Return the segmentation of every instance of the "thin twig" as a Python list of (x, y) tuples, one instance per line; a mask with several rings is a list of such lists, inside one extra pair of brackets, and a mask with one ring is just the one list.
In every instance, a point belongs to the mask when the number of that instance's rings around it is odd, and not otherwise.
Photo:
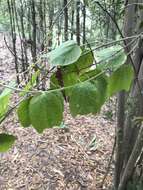
[(109, 173), (112, 162), (115, 150), (116, 146), (116, 136), (114, 142), (113, 146), (112, 151), (109, 162), (107, 168), (106, 172), (104, 176), (103, 180), (101, 184), (101, 188), (103, 188), (103, 186), (107, 177)]
[[(4, 35), (4, 41), (7, 48), (11, 54), (15, 57), (15, 55), (11, 48), (9, 46), (6, 40), (6, 37)], [(18, 57), (17, 57), (19, 61), (22, 61), (22, 59)]]
[(17, 104), (7, 111), (7, 112), (2, 118), (1, 120), (0, 118), (0, 125), (4, 122), (7, 117), (14, 111), (25, 98), (22, 98)]

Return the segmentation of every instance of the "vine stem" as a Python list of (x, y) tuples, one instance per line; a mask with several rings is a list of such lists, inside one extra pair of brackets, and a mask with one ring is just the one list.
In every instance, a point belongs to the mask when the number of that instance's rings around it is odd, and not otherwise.
[(25, 98), (26, 97), (22, 98), (17, 104), (16, 102), (16, 106), (15, 104), (11, 109), (9, 109), (5, 115), (4, 115), (0, 121), (0, 125), (4, 122), (7, 117), (14, 111)]
[(107, 169), (102, 182), (101, 184), (101, 188), (103, 188), (103, 186), (108, 175), (110, 170), (111, 165), (113, 158), (116, 146), (116, 136), (114, 142), (113, 146), (112, 151), (109, 162), (107, 168)]

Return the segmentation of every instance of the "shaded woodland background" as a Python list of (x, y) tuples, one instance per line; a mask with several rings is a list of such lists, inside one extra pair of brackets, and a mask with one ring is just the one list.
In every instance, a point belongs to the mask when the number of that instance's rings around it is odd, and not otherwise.
[[(17, 73), (20, 73), (26, 71), (31, 61), (36, 62), (37, 60), (37, 55), (40, 53), (49, 51), (64, 41), (72, 39), (76, 40), (80, 44), (90, 44), (91, 47), (94, 47), (102, 43), (108, 42), (115, 39), (118, 34), (115, 24), (110, 17), (104, 10), (104, 6), (112, 15), (111, 16), (122, 24), (122, 20), (121, 19), (122, 15), (116, 11), (123, 5), (120, 1), (116, 3), (112, 2), (103, 2), (101, 6), (92, 1), (53, 1), (40, 0), (38, 1), (29, 1), (1, 1), (1, 31), (6, 31), (7, 34), (11, 35), (10, 39), (12, 40), (8, 39), (8, 47), (10, 41), (10, 48), (15, 59), (15, 68)], [(17, 49), (20, 50), (20, 55), (17, 55)], [(17, 77), (17, 82), (20, 83), (19, 77)], [(20, 40), (20, 45), (16, 45)]]

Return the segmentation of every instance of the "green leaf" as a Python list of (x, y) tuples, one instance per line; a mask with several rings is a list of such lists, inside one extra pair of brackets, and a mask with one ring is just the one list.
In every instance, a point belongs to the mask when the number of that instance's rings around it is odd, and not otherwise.
[(120, 67), (120, 66), (124, 64), (127, 58), (126, 54), (125, 53), (123, 49), (122, 51), (122, 47), (118, 45), (114, 46), (106, 48), (103, 49), (95, 52), (96, 58), (98, 62), (102, 62), (101, 63), (97, 65), (97, 68), (101, 70), (104, 70), (109, 69), (113, 71), (114, 71)]
[(91, 49), (86, 49), (88, 50), (84, 50), (82, 53), (82, 54), (76, 63), (75, 63), (79, 69), (79, 70), (86, 69), (88, 68), (86, 67), (89, 67), (93, 65), (94, 57), (93, 53), (89, 50)]
[[(79, 83), (79, 77), (77, 73), (73, 72), (66, 73), (66, 71), (62, 70), (62, 75), (64, 86), (65, 87), (71, 86), (76, 84)], [(56, 77), (56, 76), (55, 72), (51, 77), (50, 82), (50, 87), (51, 89), (60, 88), (59, 82), (58, 81)], [(66, 95), (69, 96), (71, 91), (71, 89), (66, 89), (65, 92)]]
[(94, 84), (98, 90), (98, 94), (99, 98), (98, 100), (99, 110), (103, 104), (104, 104), (107, 99), (107, 92), (108, 82), (107, 78), (105, 74), (103, 74), (99, 76), (93, 81), (94, 83)]
[(110, 47), (106, 48), (103, 48), (105, 49), (95, 51), (95, 56), (97, 60), (98, 62), (99, 60), (99, 62), (104, 60), (108, 60), (112, 59), (114, 55), (115, 55), (119, 52), (121, 51), (122, 47), (118, 45)]
[(40, 95), (38, 95), (34, 97), (30, 100), (29, 108), (29, 112), (31, 123), (36, 130), (40, 133), (42, 133), (44, 129), (53, 127), (54, 126), (58, 126), (61, 124), (63, 117), (63, 98), (61, 93), (59, 92), (54, 93), (50, 92), (45, 92)]
[(19, 106), (17, 112), (19, 120), (23, 127), (29, 127), (31, 123), (29, 115), (29, 107), (30, 99), (32, 98), (28, 98), (24, 100), (23, 100)]
[(125, 55), (124, 51), (122, 51), (120, 52), (112, 57), (111, 56), (109, 60), (109, 57), (105, 62), (105, 60), (100, 64), (96, 67), (101, 70), (105, 70), (109, 69), (113, 71), (117, 70), (117, 69), (125, 63), (127, 58), (126, 53)]
[[(64, 87), (72, 86), (78, 83), (79, 83), (79, 78), (77, 74), (75, 73), (68, 73), (70, 74), (63, 75)], [(71, 94), (72, 88), (67, 89), (65, 90), (65, 94), (68, 96)]]
[(36, 83), (36, 81), (39, 75), (40, 75), (40, 71), (39, 70), (37, 71), (33, 74), (31, 79), (24, 88), (24, 90), (23, 88), (24, 92), (22, 92), (21, 91), (20, 96), (25, 96), (29, 91)]
[(103, 77), (107, 78), (108, 77), (104, 74), (102, 73), (104, 72), (98, 69), (94, 69), (92, 70), (91, 70), (82, 74), (80, 77), (81, 82), (82, 81), (85, 81), (92, 78), (91, 82), (92, 80), (92, 82), (96, 80), (101, 77), (105, 78)]
[(11, 135), (5, 134), (0, 134), (0, 152), (5, 152), (11, 148), (16, 139), (17, 138)]
[(94, 84), (96, 86), (98, 95), (99, 96), (98, 103), (100, 108), (106, 100), (107, 98), (107, 93), (108, 77), (103, 73), (102, 72), (102, 71), (97, 69), (93, 69), (95, 70), (92, 70), (81, 75), (80, 79), (82, 80), (80, 81), (85, 81), (89, 79), (93, 78), (90, 82)]
[(48, 56), (49, 56), (49, 61), (51, 65), (56, 66), (62, 66), (69, 65), (77, 61), (79, 58), (82, 52), (80, 48), (77, 44), (77, 43), (72, 40), (65, 42), (58, 47), (54, 50), (50, 52)]
[(95, 85), (90, 82), (84, 82), (79, 84), (74, 87), (71, 94), (69, 103), (70, 105), (70, 110), (73, 117), (79, 114), (80, 115), (85, 115), (90, 113), (95, 114), (99, 111), (99, 96), (98, 91)]
[(50, 87), (51, 89), (55, 89), (60, 88), (60, 86), (58, 80), (56, 76), (56, 73), (53, 73), (50, 78)]
[[(70, 65), (60, 67), (62, 75), (62, 79), (65, 87), (71, 86), (76, 84), (79, 83), (80, 79), (80, 74), (84, 73), (87, 69), (87, 68), (89, 69), (91, 65), (92, 67), (93, 61), (93, 57), (92, 53), (87, 50), (85, 50), (78, 60), (74, 63)], [(56, 73), (55, 73), (51, 76), (50, 81), (50, 85), (51, 89), (60, 88), (61, 86), (59, 84), (58, 80), (56, 76)], [(69, 96), (71, 89), (66, 89), (68, 90), (65, 90), (66, 95)]]
[(7, 88), (5, 89), (4, 90), (0, 95), (0, 118), (1, 118), (5, 115), (8, 110), (9, 103), (11, 95), (12, 90)]
[(124, 65), (119, 68), (119, 69), (114, 72), (113, 73), (109, 78), (108, 89), (108, 95), (109, 97), (118, 92), (122, 90), (129, 91), (131, 85), (134, 78), (134, 73), (133, 69), (131, 65)]
[(69, 73), (70, 72), (76, 72), (77, 74), (82, 73), (88, 69), (93, 65), (94, 58), (92, 52), (88, 50), (84, 50), (82, 53), (82, 54), (78, 60), (74, 63), (70, 65), (63, 67), (65, 71)]

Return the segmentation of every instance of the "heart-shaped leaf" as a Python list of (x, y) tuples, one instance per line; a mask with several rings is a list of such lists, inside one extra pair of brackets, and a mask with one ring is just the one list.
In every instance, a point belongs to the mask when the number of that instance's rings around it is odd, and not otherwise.
[(9, 150), (12, 146), (16, 139), (17, 138), (12, 135), (4, 134), (0, 134), (0, 152), (5, 152)]
[(8, 110), (9, 102), (11, 95), (12, 90), (7, 88), (5, 89), (4, 90), (0, 95), (0, 118), (2, 118), (7, 111)]
[(86, 83), (83, 83), (76, 85), (73, 89), (71, 94), (69, 104), (70, 102), (70, 109), (72, 116), (81, 115), (90, 114), (88, 113), (96, 114), (99, 110), (99, 106), (98, 102), (99, 100), (99, 96), (98, 91), (95, 85), (89, 82), (84, 82)]
[(31, 123), (29, 113), (29, 107), (30, 99), (32, 98), (28, 98), (24, 100), (23, 100), (19, 106), (17, 112), (19, 120), (23, 127), (29, 127)]
[(55, 93), (49, 92), (45, 92), (40, 95), (38, 95), (34, 97), (30, 100), (29, 109), (29, 114), (31, 123), (36, 130), (40, 133), (42, 133), (44, 129), (53, 127), (54, 126), (58, 126), (61, 124), (63, 117), (63, 98), (61, 93), (59, 92), (53, 92)]
[(109, 97), (118, 92), (122, 90), (124, 90), (129, 91), (131, 84), (134, 78), (134, 73), (133, 69), (131, 65), (122, 65), (119, 69), (114, 72), (113, 73), (109, 78), (108, 91), (108, 95)]
[(65, 42), (59, 46), (54, 50), (49, 53), (49, 56), (48, 54), (50, 64), (54, 66), (62, 66), (69, 65), (77, 61), (79, 58), (82, 52), (80, 48), (77, 44), (77, 43), (72, 40)]

